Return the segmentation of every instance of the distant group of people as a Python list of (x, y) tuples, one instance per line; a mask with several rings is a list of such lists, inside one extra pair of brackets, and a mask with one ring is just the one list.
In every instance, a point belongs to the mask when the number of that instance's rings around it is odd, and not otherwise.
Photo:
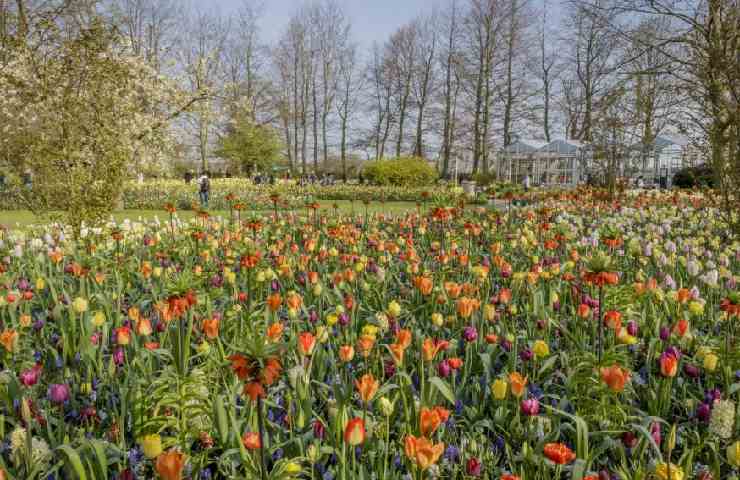
[(319, 177), (315, 174), (303, 175), (299, 178), (298, 183), (301, 186), (319, 184), (322, 186), (334, 185), (335, 181), (334, 175), (330, 173), (325, 173)]

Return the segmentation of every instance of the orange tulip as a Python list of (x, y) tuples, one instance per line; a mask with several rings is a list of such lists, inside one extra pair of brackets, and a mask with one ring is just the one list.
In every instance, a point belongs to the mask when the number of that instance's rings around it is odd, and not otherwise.
[(553, 462), (560, 465), (564, 465), (569, 463), (576, 459), (575, 453), (562, 443), (549, 443), (544, 446), (544, 455)]
[(504, 288), (500, 291), (499, 296), (499, 301), (504, 304), (507, 304), (511, 301), (512, 297), (512, 292), (509, 288)]
[(456, 306), (457, 308), (457, 313), (463, 318), (468, 318), (472, 315), (474, 311), (478, 309), (480, 305), (480, 301), (477, 299), (467, 297), (463, 297), (459, 299), (458, 298)]
[(281, 338), (282, 334), (284, 330), (284, 324), (281, 322), (277, 322), (270, 325), (267, 330), (267, 335), (268, 339), (272, 342), (278, 342)]
[(463, 364), (463, 360), (462, 359), (457, 357), (453, 357), (448, 359), (448, 363), (449, 365), (453, 370), (457, 370), (461, 368)]
[(689, 324), (688, 320), (684, 319), (680, 319), (673, 328), (673, 333), (677, 334), (680, 337), (684, 337), (688, 331), (689, 329)]
[(604, 315), (604, 325), (608, 327), (617, 331), (621, 328), (621, 313), (617, 311), (613, 310), (608, 310)]
[(412, 335), (411, 330), (407, 329), (400, 329), (396, 335), (396, 343), (400, 345), (404, 349), (408, 347), (411, 343), (412, 339)]
[(273, 312), (277, 311), (280, 307), (282, 303), (282, 298), (280, 294), (278, 293), (274, 293), (268, 297), (267, 300), (267, 304), (270, 310)]
[(675, 377), (677, 373), (678, 364), (678, 360), (675, 356), (671, 354), (663, 353), (660, 357), (660, 364), (661, 374), (665, 377)]
[(352, 446), (355, 446), (363, 443), (365, 439), (365, 426), (364, 422), (362, 418), (352, 418), (347, 424), (344, 434), (344, 438), (345, 442)]
[(615, 364), (610, 367), (605, 367), (600, 369), (601, 378), (613, 392), (621, 392), (624, 388), (626, 383), (630, 378), (630, 372)]
[(509, 378), (512, 394), (518, 398), (524, 394), (526, 388), (527, 382), (527, 378), (522, 376), (519, 372), (514, 372), (509, 374)]
[(420, 414), (420, 431), (423, 436), (429, 436), (435, 432), (443, 421), (440, 415), (441, 412), (435, 408), (435, 409), (422, 408)]
[(405, 452), (408, 458), (416, 463), (419, 469), (425, 470), (436, 463), (439, 459), (444, 451), (444, 443), (440, 443), (434, 444), (426, 438), (422, 437), (415, 437), (412, 435), (406, 435), (404, 442), (404, 446)]
[(208, 339), (214, 339), (218, 337), (219, 333), (219, 326), (220, 322), (219, 318), (215, 317), (210, 319), (204, 319), (202, 325), (202, 330), (205, 334)]
[(242, 437), (242, 443), (244, 447), (248, 450), (256, 450), (261, 448), (261, 444), (258, 432), (245, 432)]
[(180, 452), (173, 449), (159, 455), (156, 461), (155, 468), (160, 477), (164, 480), (181, 480), (182, 474), (186, 459), (183, 453)]
[(379, 381), (375, 380), (372, 374), (364, 374), (359, 381), (355, 379), (355, 385), (360, 395), (361, 400), (366, 404), (370, 402), (377, 391), (379, 387)]
[(677, 295), (677, 301), (682, 304), (687, 302), (689, 299), (691, 294), (689, 290), (685, 288), (682, 288), (678, 290)]
[(131, 329), (128, 327), (122, 326), (124, 327), (119, 327), (115, 329), (116, 335), (116, 340), (118, 345), (129, 345), (131, 338)]
[(591, 309), (590, 308), (587, 304), (581, 303), (578, 307), (577, 311), (577, 315), (581, 318), (585, 319), (589, 317), (591, 313)]
[(424, 360), (430, 362), (434, 360), (439, 351), (444, 350), (449, 346), (449, 342), (445, 341), (435, 341), (429, 338), (428, 338), (423, 341), (422, 349)]
[(304, 332), (299, 335), (298, 344), (298, 348), (300, 353), (305, 356), (310, 356), (315, 348), (316, 340), (315, 336), (309, 332)]
[(9, 329), (5, 329), (0, 335), (0, 342), (3, 346), (8, 352), (13, 352), (17, 343), (18, 334), (15, 330)]
[(414, 282), (415, 287), (419, 290), (422, 295), (426, 296), (431, 294), (433, 288), (433, 284), (432, 280), (428, 277), (424, 276), (418, 276), (420, 277), (415, 277)]
[(344, 345), (339, 348), (339, 355), (340, 359), (344, 362), (350, 362), (354, 357), (354, 348), (350, 345)]
[(302, 303), (302, 297), (294, 292), (292, 292), (287, 296), (286, 303), (289, 308), (293, 310), (297, 310), (301, 307)]
[(500, 480), (521, 480), (521, 478), (519, 476), (511, 474), (505, 474), (501, 476)]
[(372, 336), (366, 335), (362, 335), (358, 340), (358, 349), (363, 357), (367, 358), (369, 355), (374, 345), (375, 340)]
[(462, 288), (460, 285), (455, 282), (444, 282), (444, 288), (448, 296), (449, 297), (455, 299), (460, 295)]
[(388, 346), (395, 364), (399, 366), (402, 365), (405, 351), (406, 350), (402, 345), (398, 344), (392, 344)]

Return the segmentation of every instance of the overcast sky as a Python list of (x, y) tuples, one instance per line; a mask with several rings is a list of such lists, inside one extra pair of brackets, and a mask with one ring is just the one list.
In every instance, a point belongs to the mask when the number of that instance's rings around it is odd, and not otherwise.
[[(431, 13), (437, 5), (441, 5), (440, 0), (336, 0), (344, 7), (351, 22), (354, 38), (364, 47), (369, 47), (375, 41), (383, 42), (399, 27), (421, 13)], [(271, 42), (277, 39), (283, 32), (290, 18), (305, 2), (304, 0), (264, 0), (264, 13), (261, 24), (262, 35), (264, 40)], [(244, 0), (202, 0), (194, 2), (197, 7), (207, 4), (216, 6), (225, 14), (237, 10)]]

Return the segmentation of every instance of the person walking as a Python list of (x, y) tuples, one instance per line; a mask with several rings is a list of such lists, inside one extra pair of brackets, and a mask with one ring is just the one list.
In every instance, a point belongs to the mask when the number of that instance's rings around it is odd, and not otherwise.
[(529, 175), (526, 175), (523, 181), (523, 185), (525, 192), (528, 192), (530, 187), (530, 179)]
[(198, 180), (199, 190), (200, 203), (202, 208), (208, 208), (210, 189), (210, 171), (205, 171)]

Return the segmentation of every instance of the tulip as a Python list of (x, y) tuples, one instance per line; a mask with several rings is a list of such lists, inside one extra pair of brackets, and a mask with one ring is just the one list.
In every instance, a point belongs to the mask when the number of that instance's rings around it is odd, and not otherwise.
[(184, 454), (171, 448), (170, 450), (158, 456), (155, 465), (155, 469), (163, 480), (182, 480), (182, 473), (186, 459)]
[(243, 446), (248, 450), (256, 450), (261, 448), (261, 443), (259, 435), (257, 432), (245, 432), (241, 438)]
[(422, 408), (420, 414), (420, 429), (423, 436), (428, 437), (436, 431), (443, 421), (438, 410), (434, 409)]
[(627, 370), (623, 369), (617, 365), (613, 365), (613, 366), (600, 369), (600, 374), (602, 379), (613, 392), (620, 392), (623, 390), (626, 383), (630, 379), (630, 374)]
[(351, 361), (354, 357), (354, 348), (350, 345), (344, 345), (339, 348), (339, 357), (341, 361), (346, 363)]
[(444, 360), (438, 364), (437, 369), (438, 375), (442, 378), (446, 378), (451, 374), (452, 370), (452, 369), (449, 364), (448, 360)]
[(664, 462), (656, 466), (655, 474), (658, 479), (663, 480), (684, 480), (684, 473), (681, 467), (672, 463), (668, 464)]
[(29, 387), (35, 385), (38, 381), (40, 377), (42, 370), (41, 365), (35, 365), (35, 366), (20, 373), (19, 376), (20, 381), (24, 386)]
[(480, 477), (482, 470), (482, 463), (476, 457), (472, 457), (467, 461), (466, 468), (466, 473), (471, 476), (476, 477)]
[(86, 312), (88, 309), (88, 301), (82, 297), (78, 297), (73, 300), (72, 306), (75, 312), (79, 314)]
[(570, 463), (576, 459), (575, 453), (562, 443), (547, 443), (544, 447), (544, 455), (551, 461), (557, 464), (562, 465)]
[(9, 329), (5, 329), (0, 335), (0, 344), (4, 347), (6, 351), (11, 353), (15, 350), (17, 343), (18, 338), (18, 334), (15, 330)]
[(208, 339), (212, 340), (218, 338), (219, 334), (220, 319), (215, 316), (209, 319), (204, 319), (202, 323), (202, 330)]
[(378, 405), (379, 409), (384, 416), (389, 417), (393, 414), (394, 407), (393, 403), (386, 397), (381, 397), (378, 401)]
[(355, 385), (360, 395), (361, 400), (366, 404), (370, 402), (377, 391), (379, 387), (379, 381), (375, 380), (372, 374), (364, 374), (360, 380), (355, 380)]
[(678, 362), (677, 357), (669, 353), (665, 352), (660, 356), (659, 360), (661, 373), (664, 377), (675, 377), (677, 372)]
[(509, 381), (511, 385), (511, 389), (512, 393), (515, 397), (520, 398), (523, 394), (525, 390), (527, 383), (527, 378), (522, 376), (518, 372), (514, 372), (509, 375)]
[(527, 416), (536, 416), (539, 412), (539, 401), (535, 398), (531, 398), (522, 401), (520, 407), (523, 414)]
[(444, 451), (444, 443), (433, 444), (426, 437), (415, 437), (412, 435), (407, 435), (404, 440), (404, 448), (406, 455), (410, 460), (414, 461), (420, 470), (425, 470), (436, 463), (439, 459)]
[(541, 340), (536, 340), (532, 348), (532, 351), (536, 357), (541, 358), (548, 356), (550, 352), (549, 347), (547, 343)]
[(157, 457), (161, 454), (163, 450), (162, 445), (162, 440), (159, 434), (150, 434), (146, 435), (139, 440), (142, 450), (145, 456), (150, 459), (153, 459)]
[(360, 445), (364, 442), (365, 438), (365, 426), (364, 422), (362, 418), (352, 418), (347, 424), (345, 428), (344, 437), (345, 442), (352, 446)]
[(298, 349), (300, 354), (304, 356), (309, 356), (312, 354), (316, 344), (316, 339), (312, 333), (308, 332), (304, 332), (299, 335), (298, 342)]
[(119, 327), (115, 329), (116, 341), (117, 345), (125, 346), (130, 344), (131, 336), (131, 329), (126, 326), (122, 326), (124, 327)]
[(477, 330), (472, 326), (468, 326), (464, 328), (463, 333), (463, 337), (466, 342), (474, 342), (477, 338), (478, 337)]
[(740, 441), (737, 441), (732, 444), (728, 446), (726, 450), (727, 460), (730, 465), (734, 467), (740, 467)]
[(496, 400), (501, 400), (505, 399), (507, 394), (508, 384), (505, 380), (499, 378), (494, 381), (491, 387), (492, 392), (493, 396)]
[(69, 387), (65, 384), (51, 384), (48, 390), (48, 395), (51, 402), (58, 404), (62, 404), (68, 400), (70, 396), (70, 392)]
[(716, 370), (719, 359), (717, 355), (713, 353), (709, 353), (704, 357), (703, 362), (703, 366), (707, 371), (712, 372)]

